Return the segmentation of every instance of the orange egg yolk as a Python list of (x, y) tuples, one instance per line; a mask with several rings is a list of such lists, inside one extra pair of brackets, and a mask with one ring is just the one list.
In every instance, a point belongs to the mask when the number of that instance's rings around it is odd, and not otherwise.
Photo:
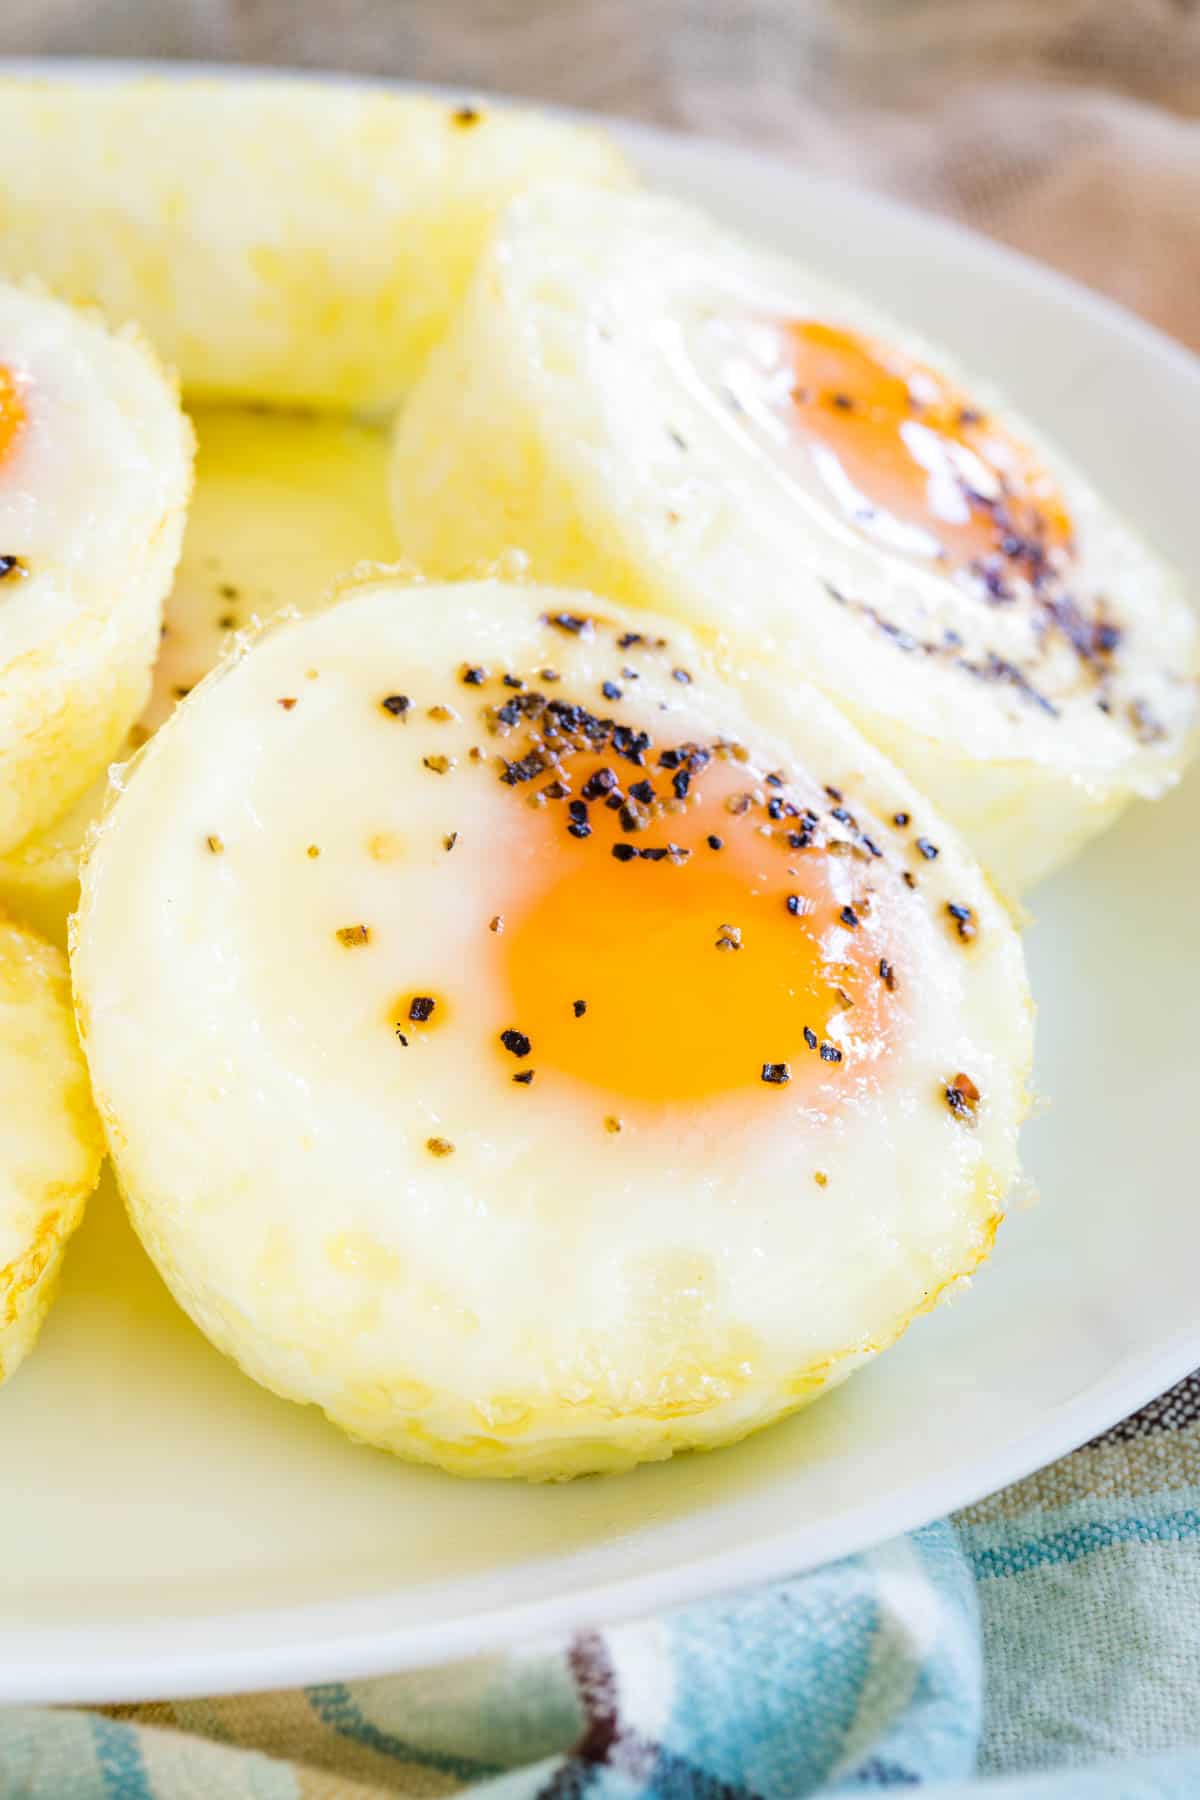
[(20, 389), (10, 370), (0, 363), (0, 468), (14, 447), (25, 422), (25, 410)]
[(855, 333), (813, 320), (785, 326), (796, 428), (808, 442), (819, 470), (858, 524), (870, 534), (895, 533), (896, 524), (909, 529), (906, 546), (960, 567), (983, 563), (1002, 552), (1007, 562), (1037, 560), (1046, 550), (1068, 548), (1073, 530), (1063, 499), (1033, 453), (931, 368)]
[[(511, 1024), (529, 1043), (520, 1068), (561, 1074), (614, 1096), (647, 1102), (688, 1102), (753, 1091), (769, 1099), (853, 1080), (864, 1064), (885, 1056), (896, 1025), (895, 976), (881, 980), (879, 934), (871, 928), (867, 865), (812, 848), (788, 848), (785, 829), (762, 836), (769, 788), (740, 816), (729, 811), (728, 797), (757, 784), (742, 766), (715, 763), (702, 773), (686, 810), (663, 813), (642, 831), (627, 835), (615, 810), (589, 804), (587, 838), (571, 836), (562, 800), (533, 815), (534, 829), (544, 834), (533, 893), (506, 921), (499, 941), (511, 1003)], [(670, 777), (652, 767), (620, 770), (622, 787), (643, 776), (670, 797)], [(676, 845), (674, 858), (614, 857), (614, 853)], [(840, 914), (855, 893), (863, 895), (848, 926)], [(600, 763), (581, 761), (574, 793)]]

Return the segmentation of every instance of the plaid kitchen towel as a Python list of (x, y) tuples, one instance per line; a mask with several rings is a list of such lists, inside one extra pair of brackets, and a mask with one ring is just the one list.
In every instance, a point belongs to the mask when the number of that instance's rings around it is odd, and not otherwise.
[(809, 1575), (557, 1645), (372, 1681), (328, 1684), (285, 1693), (73, 1712), (0, 1713), (0, 1794), (7, 1800), (365, 1800), (369, 1797), (469, 1794), (476, 1800), (797, 1800), (927, 1784), (943, 1799), (1037, 1796), (1050, 1800), (1193, 1800), (1200, 1795), (1200, 1378), (1194, 1377), (1086, 1448), (953, 1519)]

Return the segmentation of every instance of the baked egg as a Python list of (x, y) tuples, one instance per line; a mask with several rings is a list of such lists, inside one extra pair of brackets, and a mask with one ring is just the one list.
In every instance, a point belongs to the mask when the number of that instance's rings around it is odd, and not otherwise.
[(1173, 575), (1053, 443), (953, 359), (811, 271), (740, 243), (684, 207), (649, 195), (574, 194), (565, 189), (530, 195), (514, 206), (480, 266), (468, 302), (397, 425), (394, 508), (404, 551), (436, 574), (519, 545), (543, 578), (590, 584), (625, 601), (660, 609), (827, 692), (960, 827), (1001, 884), (1019, 891), (1064, 860), (1136, 794), (1156, 795), (1174, 780), (1195, 738), (1196, 624)]
[(441, 587), (378, 574), (314, 617), (278, 623), (199, 686), (136, 758), (87, 853), (72, 948), (80, 1024), (111, 1152), (135, 1226), (175, 1295), (212, 1341), (277, 1394), (317, 1405), (353, 1436), (461, 1474), (564, 1478), (733, 1440), (810, 1401), (889, 1344), (987, 1257), (1015, 1171), (1030, 1059), (1031, 1011), (1020, 945), (1008, 916), (953, 830), (817, 691), (732, 662), (719, 669), (688, 629), (590, 594), (489, 579)]
[(53, 821), (75, 802), (117, 750), (147, 698), (164, 597), (177, 560), (191, 480), (192, 436), (172, 386), (140, 339), (32, 289), (0, 283), (0, 769), (0, 856)]
[(54, 1292), (67, 1241), (79, 1223), (87, 1198), (98, 1180), (102, 1151), (101, 1132), (91, 1104), (87, 1074), (75, 1031), (67, 966), (62, 952), (0, 914), (0, 1385), (12, 1376), (32, 1346)]

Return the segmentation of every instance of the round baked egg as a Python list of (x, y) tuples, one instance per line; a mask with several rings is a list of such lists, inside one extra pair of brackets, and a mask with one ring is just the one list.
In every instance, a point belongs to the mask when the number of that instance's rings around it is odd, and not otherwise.
[(0, 283), (0, 770), (0, 856), (64, 814), (116, 753), (147, 697), (164, 599), (178, 556), (191, 480), (192, 436), (172, 384), (139, 339), (31, 289)]
[(102, 1153), (101, 1131), (91, 1103), (87, 1074), (74, 1025), (68, 970), (64, 954), (0, 913), (0, 1385), (13, 1375), (32, 1347), (54, 1293), (65, 1250), (98, 1177)]
[(195, 76), (176, 69), (167, 77), (88, 71), (85, 79), (0, 75), (5, 154), (0, 169), (0, 277), (37, 277), (73, 301), (99, 304), (112, 318), (136, 320), (178, 372), (189, 399), (389, 412), (406, 391), (458, 302), (496, 215), (513, 195), (550, 177), (600, 185), (628, 185), (633, 178), (616, 147), (600, 134), (529, 108), (465, 102), (418, 91), (300, 78)]
[(589, 594), (490, 579), (444, 587), (383, 576), (349, 588), (327, 612), (275, 626), (198, 687), (135, 760), (86, 857), (72, 952), (81, 1026), (107, 1138), (135, 1226), (177, 1298), (214, 1342), (277, 1394), (316, 1404), (353, 1436), (463, 1474), (562, 1478), (737, 1439), (809, 1401), (889, 1344), (987, 1257), (1015, 1171), (1030, 1059), (1031, 1012), (1020, 945), (1009, 918), (952, 829), (820, 694), (732, 665), (719, 670), (689, 631)]
[(1193, 742), (1197, 630), (1174, 576), (1048, 438), (951, 357), (810, 270), (740, 243), (686, 208), (649, 195), (586, 197), (559, 189), (515, 204), (479, 269), (469, 301), (397, 426), (393, 501), (404, 550), (439, 574), (518, 544), (544, 578), (588, 583), (627, 601), (665, 611), (826, 691), (956, 822), (1003, 886), (1023, 889), (1067, 857), (1136, 794), (1155, 795), (1173, 781)]

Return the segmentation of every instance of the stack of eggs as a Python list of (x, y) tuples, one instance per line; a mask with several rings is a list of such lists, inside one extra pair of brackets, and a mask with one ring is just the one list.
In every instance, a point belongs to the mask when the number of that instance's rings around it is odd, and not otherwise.
[[(136, 1229), (182, 1306), (254, 1378), (368, 1441), (463, 1474), (563, 1478), (731, 1441), (810, 1401), (889, 1344), (987, 1258), (1015, 1175), (1031, 1065), (1032, 1009), (1011, 899), (1183, 767), (1195, 723), (1196, 628), (1172, 576), (1057, 449), (973, 374), (815, 273), (743, 244), (674, 202), (641, 192), (602, 139), (527, 115), (286, 83), (6, 87), (0, 308), (0, 895), (52, 931), (70, 906), (73, 996), (97, 1113)], [(1, 1087), (0, 1374), (27, 1348), (101, 1155), (60, 954), (15, 923), (0, 933), (0, 1065), (25, 1071)], [(189, 523), (190, 425), (131, 320), (178, 369), (201, 445)], [(64, 302), (100, 301), (120, 330)]]

